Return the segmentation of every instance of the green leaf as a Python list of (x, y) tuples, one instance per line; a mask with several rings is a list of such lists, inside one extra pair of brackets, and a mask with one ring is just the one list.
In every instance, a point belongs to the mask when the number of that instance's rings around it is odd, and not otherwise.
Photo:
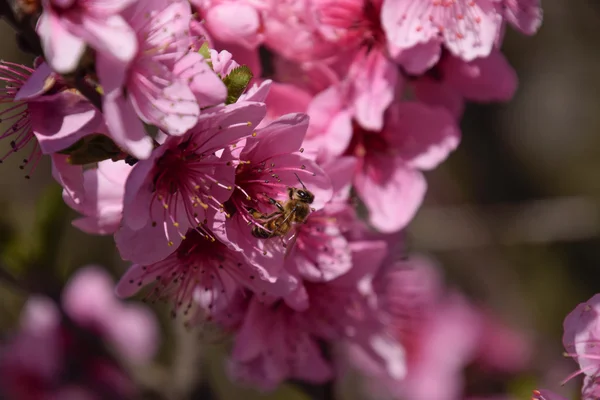
[(73, 165), (82, 165), (94, 163), (109, 159), (114, 159), (125, 155), (122, 151), (109, 137), (102, 134), (93, 134), (84, 137), (68, 148), (59, 152), (61, 154), (69, 155), (68, 161)]
[(243, 65), (233, 69), (230, 74), (223, 78), (223, 81), (227, 88), (228, 93), (227, 96), (226, 104), (231, 104), (236, 102), (246, 89), (250, 81), (254, 77), (249, 67)]

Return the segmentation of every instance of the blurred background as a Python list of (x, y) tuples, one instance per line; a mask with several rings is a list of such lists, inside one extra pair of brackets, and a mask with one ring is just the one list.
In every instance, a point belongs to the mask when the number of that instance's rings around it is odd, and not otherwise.
[[(459, 148), (442, 167), (428, 174), (429, 190), (425, 204), (407, 231), (409, 251), (428, 254), (440, 261), (448, 283), (468, 294), (474, 301), (496, 312), (504, 322), (521, 331), (530, 339), (532, 356), (526, 370), (502, 383), (518, 398), (528, 398), (531, 389), (538, 387), (558, 388), (560, 381), (576, 369), (576, 364), (562, 355), (562, 322), (568, 312), (600, 290), (600, 46), (600, 2), (593, 0), (566, 1), (544, 0), (543, 4), (545, 16), (542, 28), (536, 36), (526, 37), (509, 30), (502, 50), (518, 73), (520, 85), (514, 100), (508, 104), (469, 105), (462, 122), (463, 140)], [(116, 254), (112, 238), (88, 236), (71, 227), (70, 222), (76, 215), (61, 203), (59, 186), (52, 180), (49, 159), (43, 158), (28, 181), (20, 167), (22, 156), (10, 156), (0, 167), (0, 246), (7, 269), (16, 275), (20, 259), (34, 252), (49, 251), (54, 258), (50, 265), (35, 265), (37, 279), (43, 276), (56, 281), (57, 292), (73, 270), (88, 263), (106, 266), (117, 277), (125, 266)], [(159, 306), (158, 310), (163, 319), (163, 344), (157, 364), (136, 372), (136, 378), (150, 389), (166, 385), (175, 399), (191, 386), (195, 386), (197, 398), (209, 398), (195, 379), (199, 376), (210, 377), (216, 384), (216, 398), (253, 398), (252, 392), (241, 391), (225, 382), (219, 366), (219, 345), (190, 352), (198, 336), (168, 323), (167, 312)], [(15, 329), (25, 295), (0, 281), (0, 335), (6, 335)], [(11, 28), (0, 20), (0, 59), (30, 65), (31, 59), (16, 48)], [(285, 387), (282, 392), (264, 398), (304, 398)], [(53, 249), (40, 249), (41, 233), (53, 240)], [(196, 364), (203, 350), (211, 361), (201, 370)], [(576, 393), (578, 381), (562, 388), (565, 395)], [(0, 141), (0, 157), (10, 150), (8, 141)], [(58, 269), (49, 274), (48, 268)]]

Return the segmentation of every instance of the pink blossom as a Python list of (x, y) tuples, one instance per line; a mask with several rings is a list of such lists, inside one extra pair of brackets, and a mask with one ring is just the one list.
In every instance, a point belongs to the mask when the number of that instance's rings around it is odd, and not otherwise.
[(43, 0), (44, 11), (38, 22), (37, 31), (41, 38), (46, 58), (54, 70), (60, 73), (69, 73), (76, 69), (85, 50), (87, 44), (98, 52), (124, 63), (131, 61), (137, 50), (137, 43), (134, 31), (127, 23), (120, 14), (124, 9), (135, 2), (134, 0)]
[(149, 309), (139, 305), (122, 303), (114, 296), (114, 283), (105, 270), (95, 266), (89, 266), (78, 270), (67, 284), (62, 295), (62, 305), (69, 317), (82, 327), (96, 333), (107, 340), (124, 356), (134, 362), (144, 363), (151, 359), (157, 349), (158, 339), (158, 325), (155, 317)]
[(147, 136), (140, 118), (147, 123), (156, 125), (170, 135), (182, 135), (196, 124), (200, 110), (198, 101), (212, 102), (224, 97), (226, 92), (222, 83), (204, 62), (199, 54), (187, 54), (192, 39), (189, 31), (191, 12), (189, 2), (182, 0), (175, 1), (153, 0), (151, 1), (139, 1), (125, 11), (123, 16), (136, 32), (139, 48), (130, 64), (125, 65), (117, 63), (114, 59), (103, 57), (97, 58), (97, 70), (104, 93), (103, 100), (103, 107), (107, 124), (114, 140), (138, 158), (144, 159), (149, 157), (152, 150), (152, 140)]
[(384, 0), (381, 12), (381, 22), (387, 38), (390, 52), (393, 58), (401, 58), (403, 52), (421, 46), (421, 51), (412, 55), (418, 56), (418, 60), (413, 59), (412, 63), (419, 62), (422, 72), (431, 65), (431, 58), (439, 58), (440, 48), (442, 44), (454, 55), (467, 61), (471, 61), (478, 57), (485, 57), (489, 55), (500, 32), (502, 19), (496, 8), (495, 0), (443, 0), (439, 1), (423, 0)]
[(271, 304), (262, 303), (256, 297), (251, 300), (242, 325), (237, 333), (229, 365), (229, 372), (235, 379), (254, 384), (265, 390), (272, 390), (280, 383), (287, 379), (299, 379), (311, 383), (322, 383), (332, 379), (333, 375), (332, 369), (321, 353), (315, 338), (310, 335), (302, 324), (298, 312), (290, 308), (282, 301)]
[(152, 289), (149, 295), (151, 299), (163, 299), (173, 302), (173, 316), (181, 310), (187, 316), (195, 301), (203, 308), (211, 319), (226, 319), (224, 313), (236, 299), (238, 292), (244, 288), (252, 290), (258, 298), (265, 298), (266, 295), (279, 296), (286, 294), (292, 287), (293, 282), (280, 277), (267, 268), (249, 264), (241, 253), (233, 251), (218, 241), (212, 241), (192, 230), (186, 234), (186, 239), (168, 256), (163, 260), (152, 264), (134, 264), (121, 279), (117, 287), (117, 294), (122, 297), (131, 296), (144, 286), (150, 285)]
[(374, 227), (383, 232), (391, 233), (400, 230), (413, 218), (423, 199), (426, 188), (426, 183), (421, 170), (429, 170), (434, 168), (447, 157), (449, 153), (457, 147), (460, 139), (460, 132), (453, 119), (448, 112), (440, 108), (431, 108), (419, 103), (404, 102), (394, 104), (387, 110), (383, 129), (379, 132), (369, 131), (355, 124), (352, 140), (345, 154), (356, 156), (359, 161), (354, 182), (357, 192), (369, 210), (369, 220)]
[(56, 152), (70, 146), (87, 134), (104, 131), (101, 114), (80, 94), (66, 90), (67, 88), (49, 69), (48, 65), (42, 62), (35, 70), (22, 65), (4, 62), (0, 65), (0, 82), (4, 82), (4, 87), (0, 93), (0, 103), (11, 103), (13, 105), (0, 112), (0, 120), (9, 123), (9, 128), (2, 133), (0, 139), (10, 139), (11, 149), (1, 160), (6, 159), (10, 154), (18, 152), (29, 146), (31, 150), (25, 156), (21, 169), (29, 168), (29, 173), (33, 172), (42, 155)]
[(331, 197), (331, 183), (326, 174), (312, 161), (303, 156), (301, 146), (308, 124), (308, 117), (303, 114), (289, 114), (279, 118), (263, 128), (259, 129), (248, 139), (239, 156), (240, 161), (236, 169), (234, 190), (230, 200), (226, 202), (225, 207), (231, 218), (224, 219), (222, 215), (218, 216), (220, 220), (219, 226), (215, 227), (215, 234), (236, 251), (242, 251), (250, 262), (262, 265), (267, 263), (283, 267), (284, 245), (286, 239), (275, 237), (268, 239), (258, 239), (252, 235), (252, 226), (261, 224), (254, 219), (250, 210), (254, 209), (266, 216), (278, 210), (272, 201), (285, 201), (289, 199), (289, 188), (294, 187), (299, 188), (302, 184), (315, 195), (311, 207), (315, 210), (320, 209)]
[(381, 318), (389, 335), (398, 340), (404, 349), (404, 357), (406, 364), (406, 375), (401, 381), (394, 377), (373, 362), (373, 355), (368, 356), (354, 347), (351, 354), (356, 363), (366, 374), (376, 378), (373, 382), (372, 389), (380, 393), (392, 394), (397, 397), (424, 400), (452, 400), (460, 398), (462, 390), (462, 369), (473, 360), (480, 331), (478, 316), (462, 297), (455, 294), (447, 295), (443, 291), (441, 279), (429, 260), (415, 257), (406, 261), (392, 263), (384, 266), (377, 275), (373, 283)]
[[(65, 288), (62, 295), (62, 310), (49, 298), (34, 296), (29, 298), (22, 313), (19, 331), (0, 348), (0, 393), (7, 398), (29, 400), (82, 399), (98, 400), (106, 398), (124, 399), (136, 396), (134, 384), (103, 346), (108, 345), (129, 362), (146, 363), (156, 350), (158, 327), (154, 316), (148, 309), (137, 305), (119, 303), (113, 293), (113, 283), (106, 272), (97, 267), (84, 267), (75, 274)], [(78, 369), (76, 375), (70, 370), (75, 364)]]
[(430, 105), (446, 107), (458, 120), (462, 115), (465, 100), (485, 103), (499, 101), (509, 101), (516, 91), (518, 82), (516, 73), (499, 50), (493, 49), (489, 56), (467, 62), (446, 53), (433, 70), (413, 82), (414, 91), (418, 99)]
[(123, 215), (125, 224), (116, 235), (117, 245), (123, 258), (138, 263), (149, 264), (163, 259), (175, 250), (191, 228), (210, 238), (213, 217), (217, 213), (225, 214), (224, 203), (231, 195), (234, 184), (235, 167), (226, 154), (220, 156), (216, 153), (235, 144), (242, 138), (250, 135), (264, 115), (264, 104), (246, 102), (211, 108), (201, 116), (197, 125), (182, 137), (170, 136), (154, 151), (149, 159), (138, 162), (134, 167), (126, 183)]
[(118, 229), (122, 216), (125, 183), (132, 168), (123, 161), (114, 162), (110, 160), (99, 162), (97, 168), (83, 171), (83, 184), (84, 194), (75, 196), (83, 201), (75, 203), (72, 196), (64, 189), (63, 198), (69, 206), (85, 216), (72, 221), (73, 225), (85, 232), (93, 234), (112, 234)]
[(600, 323), (600, 293), (587, 301), (578, 305), (572, 312), (568, 314), (564, 321), (564, 330), (563, 341), (567, 354), (572, 357), (579, 364), (580, 370), (572, 375), (574, 376), (582, 373), (591, 378), (596, 378), (600, 371), (600, 353), (598, 346)]
[[(0, 66), (0, 80), (4, 85), (0, 92), (0, 103), (13, 103), (0, 113), (0, 120), (10, 123), (8, 129), (3, 132), (0, 139), (10, 139), (11, 149), (0, 161), (5, 160), (10, 154), (17, 153), (30, 145), (31, 150), (25, 155), (21, 169), (28, 167), (27, 179), (35, 169), (44, 152), (65, 148), (101, 126), (101, 117), (93, 109), (88, 103), (87, 107), (82, 97), (65, 91), (65, 87), (58, 82), (45, 63), (41, 63), (36, 70), (17, 64), (2, 62)], [(52, 163), (52, 175), (64, 188), (75, 204), (81, 201), (80, 195), (83, 191), (83, 178), (81, 166), (72, 166), (68, 161), (68, 155), (56, 154), (51, 155)], [(51, 89), (56, 89), (57, 93), (45, 94)]]

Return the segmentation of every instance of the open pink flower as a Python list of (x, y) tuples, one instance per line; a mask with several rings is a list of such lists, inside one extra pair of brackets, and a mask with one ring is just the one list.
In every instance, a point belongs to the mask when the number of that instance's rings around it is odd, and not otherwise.
[(73, 197), (65, 189), (62, 194), (66, 204), (85, 216), (72, 221), (73, 225), (85, 232), (95, 234), (112, 234), (118, 229), (122, 218), (123, 202), (126, 181), (132, 168), (123, 161), (115, 162), (111, 160), (99, 162), (97, 168), (83, 171), (83, 185), (84, 193), (76, 197), (83, 200), (78, 203), (73, 202)]
[(29, 151), (24, 157), (20, 169), (28, 169), (28, 177), (35, 169), (43, 154), (51, 154), (53, 176), (63, 187), (74, 203), (80, 203), (83, 190), (83, 176), (81, 166), (71, 165), (68, 161), (68, 155), (55, 153), (70, 146), (87, 134), (105, 132), (101, 114), (81, 95), (68, 89), (49, 68), (45, 62), (40, 63), (35, 70), (18, 64), (4, 62), (0, 64), (0, 80), (4, 85), (0, 92), (0, 103), (13, 103), (0, 113), (0, 118), (9, 124), (9, 128), (1, 134), (0, 139), (10, 139), (11, 151), (1, 158), (0, 161), (13, 154), (30, 147)]
[(433, 169), (449, 155), (458, 145), (460, 138), (460, 132), (454, 120), (446, 110), (439, 108), (431, 108), (419, 103), (401, 102), (394, 103), (387, 111), (383, 129), (379, 132), (369, 131), (355, 124), (352, 140), (345, 154), (356, 156), (359, 161), (354, 182), (357, 192), (369, 210), (369, 221), (380, 231), (389, 233), (400, 230), (413, 218), (423, 199), (426, 189), (426, 183), (421, 171)]
[(600, 373), (600, 352), (599, 348), (600, 332), (600, 294), (597, 294), (587, 301), (578, 305), (572, 312), (568, 314), (564, 321), (564, 328), (563, 343), (567, 354), (573, 358), (579, 364), (580, 370), (567, 379), (580, 374), (584, 374), (589, 377), (594, 378), (598, 377)]
[(331, 379), (333, 375), (332, 368), (324, 358), (314, 337), (309, 334), (299, 317), (299, 313), (281, 301), (271, 304), (262, 303), (255, 296), (250, 303), (241, 327), (236, 334), (234, 347), (229, 363), (229, 372), (235, 379), (256, 385), (265, 390), (271, 390), (287, 379), (299, 379), (311, 383), (322, 383)]
[(220, 215), (220, 225), (215, 228), (215, 234), (224, 242), (237, 251), (242, 251), (250, 262), (261, 264), (268, 263), (282, 267), (285, 250), (281, 238), (258, 239), (252, 235), (253, 226), (260, 225), (261, 221), (256, 221), (250, 210), (256, 210), (265, 215), (278, 211), (273, 201), (287, 201), (289, 197), (289, 188), (301, 188), (302, 183), (314, 196), (314, 200), (309, 206), (318, 211), (331, 197), (331, 183), (327, 176), (317, 164), (303, 156), (301, 146), (308, 124), (308, 117), (303, 114), (289, 114), (279, 118), (263, 128), (259, 129), (248, 139), (239, 156), (240, 160), (235, 172), (235, 188), (230, 200), (224, 205), (231, 218), (225, 219)]
[(41, 38), (46, 58), (53, 69), (60, 73), (69, 73), (76, 69), (87, 45), (91, 47), (98, 52), (124, 63), (131, 61), (137, 50), (137, 42), (134, 31), (127, 23), (120, 14), (123, 10), (137, 0), (43, 0), (44, 11), (38, 22), (37, 31)]
[[(115, 141), (138, 158), (145, 159), (149, 157), (152, 150), (152, 140), (147, 136), (140, 118), (145, 122), (157, 126), (166, 133), (172, 135), (182, 135), (196, 124), (200, 112), (199, 103), (217, 101), (227, 95), (223, 84), (204, 62), (200, 54), (188, 53), (191, 40), (189, 29), (191, 17), (191, 11), (189, 3), (183, 0), (173, 1), (154, 0), (138, 2), (124, 11), (123, 15), (136, 32), (139, 48), (131, 63), (123, 65), (108, 57), (97, 57), (97, 70), (104, 93), (103, 104), (106, 122)], [(199, 91), (199, 98), (195, 95), (194, 91)]]
[(167, 137), (164, 143), (154, 151), (149, 159), (138, 162), (134, 167), (126, 183), (124, 206), (124, 225), (116, 235), (117, 245), (123, 258), (138, 263), (149, 264), (163, 259), (179, 246), (189, 229), (194, 229), (206, 236), (211, 236), (210, 230), (215, 212), (225, 213), (223, 204), (231, 195), (234, 184), (235, 167), (230, 159), (216, 153), (233, 145), (242, 138), (250, 135), (264, 115), (264, 104), (245, 102), (211, 108), (201, 116), (197, 126), (184, 135)]
[(22, 169), (29, 165), (30, 171), (34, 170), (42, 154), (50, 154), (67, 148), (86, 135), (96, 132), (101, 133), (104, 129), (101, 114), (80, 94), (69, 90), (51, 71), (46, 63), (42, 62), (36, 69), (13, 63), (0, 62), (0, 82), (4, 82), (4, 87), (0, 93), (0, 103), (13, 103), (0, 113), (0, 118), (11, 125), (2, 133), (0, 139), (10, 139), (12, 151), (7, 154), (1, 160), (31, 145), (31, 151), (25, 158)]
[(419, 69), (414, 64), (418, 63), (422, 72), (432, 65), (431, 60), (439, 58), (442, 44), (454, 55), (467, 61), (471, 61), (478, 57), (485, 57), (489, 55), (500, 32), (502, 19), (496, 8), (495, 0), (443, 0), (439, 1), (425, 0), (384, 0), (381, 12), (381, 22), (389, 44), (388, 47), (392, 56), (400, 60), (403, 52), (418, 49), (418, 52), (412, 54), (413, 70)]
[(249, 264), (241, 253), (233, 251), (218, 241), (212, 241), (202, 236), (196, 231), (189, 231), (179, 247), (163, 260), (150, 264), (134, 264), (121, 279), (117, 287), (117, 294), (122, 297), (131, 296), (144, 286), (152, 286), (149, 298), (162, 299), (173, 302), (173, 315), (182, 310), (186, 316), (196, 301), (211, 319), (225, 319), (223, 314), (230, 306), (242, 288), (251, 289), (259, 299), (269, 295), (277, 297), (287, 294), (293, 287), (293, 281), (279, 279), (278, 270), (275, 274), (267, 268)]

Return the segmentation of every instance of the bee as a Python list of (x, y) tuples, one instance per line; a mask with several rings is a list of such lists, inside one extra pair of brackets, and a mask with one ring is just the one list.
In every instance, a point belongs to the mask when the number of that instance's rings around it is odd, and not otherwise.
[(314, 194), (308, 190), (296, 173), (295, 174), (303, 189), (292, 187), (288, 187), (288, 195), (289, 199), (284, 202), (269, 198), (269, 200), (278, 210), (267, 215), (261, 213), (254, 209), (248, 209), (252, 217), (261, 225), (254, 225), (252, 231), (252, 235), (261, 239), (268, 239), (277, 236), (282, 238), (286, 236), (295, 224), (304, 223), (308, 217), (312, 210), (310, 206), (314, 200)]

